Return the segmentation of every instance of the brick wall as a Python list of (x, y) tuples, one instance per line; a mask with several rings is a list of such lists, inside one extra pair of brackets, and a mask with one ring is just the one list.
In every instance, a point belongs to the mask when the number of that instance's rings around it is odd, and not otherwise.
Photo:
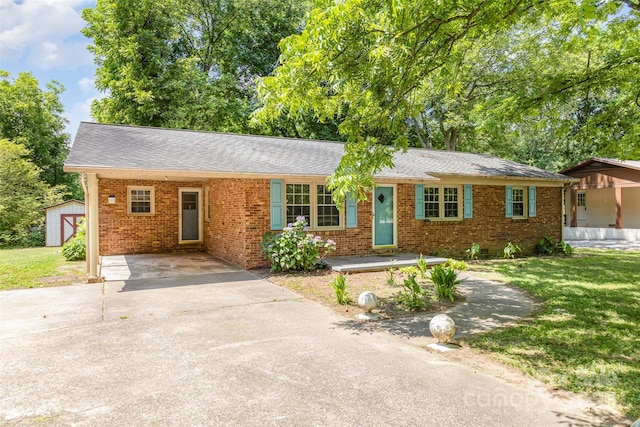
[[(105, 255), (114, 254), (160, 252), (187, 250), (206, 250), (215, 256), (244, 268), (254, 268), (268, 265), (260, 252), (259, 244), (264, 234), (270, 229), (269, 180), (265, 179), (212, 179), (202, 182), (133, 181), (101, 179), (99, 183), (100, 211), (100, 252)], [(475, 242), (492, 253), (500, 253), (508, 241), (517, 244), (530, 252), (541, 237), (548, 234), (560, 240), (562, 223), (562, 188), (537, 187), (537, 217), (520, 220), (505, 218), (505, 186), (473, 186), (473, 218), (460, 221), (425, 222), (414, 218), (414, 184), (397, 184), (397, 199), (398, 250), (372, 250), (372, 201), (359, 202), (358, 207), (358, 228), (317, 232), (325, 239), (333, 239), (337, 244), (337, 250), (331, 256), (364, 255), (373, 253), (410, 252), (458, 257)], [(209, 192), (210, 221), (204, 223), (204, 243), (200, 245), (179, 245), (178, 240), (178, 187), (200, 187)], [(127, 185), (155, 186), (155, 215), (150, 217), (127, 215)], [(115, 195), (117, 202), (114, 206), (106, 203), (108, 195)]]
[(427, 254), (436, 253), (441, 256), (461, 257), (474, 242), (479, 244), (482, 249), (488, 249), (491, 254), (501, 254), (508, 241), (518, 245), (526, 252), (531, 253), (536, 243), (544, 236), (550, 234), (556, 240), (561, 239), (562, 221), (562, 188), (537, 187), (537, 217), (523, 219), (511, 219), (505, 217), (505, 186), (473, 186), (473, 218), (460, 221), (449, 221), (427, 222), (415, 219), (414, 196), (414, 186), (410, 184), (398, 184), (398, 227), (399, 252), (413, 252)]
[(245, 241), (247, 237), (245, 200), (246, 182), (241, 179), (213, 179), (206, 182), (205, 187), (209, 192), (210, 214), (207, 243), (207, 251), (219, 258), (242, 267), (246, 267)]
[[(178, 193), (180, 187), (202, 187), (202, 182), (181, 182), (138, 180), (100, 179), (98, 184), (99, 192), (99, 217), (100, 227), (99, 236), (100, 254), (106, 255), (204, 250), (204, 245), (198, 244), (178, 244), (178, 224), (179, 212)], [(155, 190), (155, 216), (133, 216), (127, 214), (128, 207), (127, 186), (153, 186)], [(116, 204), (107, 204), (109, 195), (116, 196)]]

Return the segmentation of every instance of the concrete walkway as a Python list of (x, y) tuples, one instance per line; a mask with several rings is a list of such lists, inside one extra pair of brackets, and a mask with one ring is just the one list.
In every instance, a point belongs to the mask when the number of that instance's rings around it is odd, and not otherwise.
[[(620, 425), (618, 419), (594, 416), (589, 410), (590, 403), (579, 399), (563, 400), (542, 389), (525, 388), (454, 363), (382, 330), (360, 335), (344, 325), (347, 319), (326, 308), (244, 271), (215, 271), (225, 264), (211, 259), (211, 272), (188, 275), (171, 275), (173, 261), (165, 259), (160, 270), (171, 276), (133, 279), (137, 271), (128, 263), (131, 277), (99, 284), (0, 292), (0, 389), (0, 424), (9, 425), (189, 425), (295, 425), (572, 426)], [(191, 260), (207, 271), (205, 259)]]
[[(417, 261), (420, 255), (412, 253), (405, 253), (401, 254), (396, 254), (385, 256), (381, 255), (375, 256), (350, 256), (327, 258), (326, 260), (329, 266), (333, 271), (342, 272), (351, 272), (378, 271), (390, 268), (398, 268), (408, 266), (417, 266)], [(428, 266), (444, 263), (448, 259), (440, 257), (426, 256)]]
[[(510, 325), (522, 319), (530, 316), (536, 309), (536, 304), (527, 294), (520, 290), (499, 283), (469, 275), (465, 273), (460, 273), (459, 277), (464, 280), (458, 287), (458, 291), (465, 297), (465, 301), (444, 312), (450, 316), (456, 323), (456, 332), (454, 339), (461, 339), (470, 335)], [(341, 323), (346, 327), (358, 330), (375, 331), (383, 330), (404, 338), (410, 339), (416, 345), (428, 345), (436, 342), (429, 330), (429, 322), (437, 313), (430, 313), (416, 316), (364, 323), (354, 319), (346, 319)]]

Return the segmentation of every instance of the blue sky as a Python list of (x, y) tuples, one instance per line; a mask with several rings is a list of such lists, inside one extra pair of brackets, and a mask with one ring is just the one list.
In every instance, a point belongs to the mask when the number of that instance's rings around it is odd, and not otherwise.
[(10, 72), (13, 79), (20, 72), (29, 71), (38, 79), (42, 87), (52, 79), (64, 84), (65, 91), (61, 96), (61, 100), (65, 107), (65, 116), (69, 121), (66, 131), (74, 138), (80, 121), (91, 120), (90, 111), (91, 100), (102, 95), (95, 89), (94, 82), (95, 67), (92, 54), (86, 49), (89, 42), (79, 31), (86, 25), (81, 16), (82, 9), (95, 6), (95, 0), (0, 0), (0, 69)]

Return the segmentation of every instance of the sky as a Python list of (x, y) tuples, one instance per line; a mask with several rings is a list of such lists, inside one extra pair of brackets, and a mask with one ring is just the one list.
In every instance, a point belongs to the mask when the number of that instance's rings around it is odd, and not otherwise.
[(47, 82), (55, 80), (63, 84), (66, 89), (60, 97), (65, 109), (64, 117), (68, 120), (67, 131), (73, 140), (80, 122), (91, 120), (90, 107), (92, 100), (104, 95), (95, 89), (94, 82), (95, 67), (92, 54), (86, 48), (91, 41), (82, 35), (81, 30), (86, 24), (81, 16), (82, 9), (95, 6), (95, 0), (0, 0), (0, 69), (8, 71), (13, 80), (19, 72), (30, 71), (39, 81), (43, 90)]

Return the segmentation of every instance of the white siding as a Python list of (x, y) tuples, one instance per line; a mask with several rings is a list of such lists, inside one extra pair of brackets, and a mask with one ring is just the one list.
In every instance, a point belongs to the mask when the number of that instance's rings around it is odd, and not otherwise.
[(640, 229), (640, 187), (633, 188), (622, 188), (622, 203), (623, 209), (622, 216), (624, 228), (636, 229)]
[(615, 227), (616, 219), (616, 214), (615, 191), (613, 188), (607, 188), (605, 189), (590, 189), (586, 191), (586, 224), (583, 226), (590, 227), (604, 228), (611, 227)]
[(73, 201), (70, 202), (51, 207), (46, 209), (46, 246), (62, 246), (61, 225), (61, 214), (85, 214), (85, 209), (84, 204)]

